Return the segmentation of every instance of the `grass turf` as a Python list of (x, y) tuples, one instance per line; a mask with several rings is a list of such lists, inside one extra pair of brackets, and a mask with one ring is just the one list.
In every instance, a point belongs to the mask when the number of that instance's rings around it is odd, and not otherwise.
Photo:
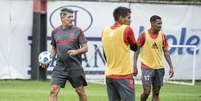
[[(0, 101), (48, 101), (48, 96), (50, 88), (50, 81), (42, 81), (22, 80), (0, 80)], [(164, 84), (163, 88), (161, 89), (160, 98), (161, 101), (201, 101), (201, 82), (197, 82), (195, 86), (187, 86), (171, 84)], [(88, 100), (91, 101), (108, 101), (107, 98), (106, 88), (105, 85), (89, 83), (90, 84), (86, 87), (86, 91), (88, 96)], [(65, 88), (61, 90), (58, 96), (58, 100), (61, 101), (79, 101), (78, 97), (74, 91), (69, 83), (67, 83)], [(136, 101), (139, 101), (139, 97), (141, 92), (142, 92), (142, 88), (141, 85), (136, 85)], [(151, 97), (149, 97), (148, 101), (151, 101)]]

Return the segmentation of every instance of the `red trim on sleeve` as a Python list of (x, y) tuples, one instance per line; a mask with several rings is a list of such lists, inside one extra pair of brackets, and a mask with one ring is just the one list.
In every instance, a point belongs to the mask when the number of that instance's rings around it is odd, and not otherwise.
[(127, 45), (131, 44), (132, 45), (136, 43), (136, 42), (135, 38), (134, 33), (131, 27), (128, 26), (125, 30), (124, 33), (124, 41), (126, 45)]
[(87, 41), (83, 31), (80, 29), (79, 41), (82, 45), (83, 44), (87, 43)]
[(138, 47), (142, 47), (144, 44), (146, 39), (144, 31), (143, 33), (139, 33), (141, 34), (139, 35), (137, 43)]
[(165, 48), (168, 48), (168, 43), (165, 35), (163, 33), (162, 36), (162, 42), (163, 40), (162, 44), (163, 46), (161, 47)]

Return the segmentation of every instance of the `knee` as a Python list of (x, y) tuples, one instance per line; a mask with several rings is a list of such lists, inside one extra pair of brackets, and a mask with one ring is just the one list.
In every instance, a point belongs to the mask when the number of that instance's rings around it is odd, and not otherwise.
[(85, 96), (85, 92), (83, 87), (77, 87), (79, 88), (75, 88), (76, 93), (80, 96)]
[(50, 95), (53, 96), (57, 96), (59, 89), (59, 87), (57, 86), (52, 86), (50, 91)]
[(153, 91), (153, 96), (159, 96), (159, 91)]
[(150, 89), (144, 89), (143, 95), (147, 97), (148, 97), (150, 93)]
[(159, 96), (159, 93), (153, 93), (153, 96)]
[(150, 93), (149, 92), (145, 92), (142, 94), (146, 97), (148, 97)]
[(160, 88), (161, 87), (154, 87), (153, 90), (153, 96), (159, 96)]

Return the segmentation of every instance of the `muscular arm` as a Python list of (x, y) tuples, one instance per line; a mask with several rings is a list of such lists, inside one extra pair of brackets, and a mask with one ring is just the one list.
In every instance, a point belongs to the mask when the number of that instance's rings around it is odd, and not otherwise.
[(137, 44), (138, 47), (135, 53), (134, 54), (134, 65), (137, 69), (137, 62), (140, 50), (140, 48), (144, 45), (145, 41), (145, 34), (144, 36), (145, 33), (144, 32), (139, 34), (141, 35), (138, 37)]
[(136, 72), (136, 76), (138, 72), (137, 67), (137, 62), (140, 50), (139, 48), (135, 51), (134, 56), (134, 69), (135, 69), (137, 73)]
[(168, 45), (167, 40), (165, 35), (163, 33), (162, 39), (163, 37), (163, 50), (164, 56), (170, 68), (169, 73), (169, 78), (172, 78), (174, 74), (173, 66), (171, 60), (168, 50)]
[(137, 67), (137, 62), (140, 50), (141, 49), (137, 49), (135, 53), (134, 54), (134, 65), (136, 69)]
[(140, 49), (139, 48), (135, 51), (134, 56), (134, 67), (133, 67), (135, 71), (134, 74), (135, 77), (138, 73), (137, 64), (137, 62), (138, 58)]
[(172, 78), (174, 74), (173, 67), (169, 53), (167, 49), (168, 48), (163, 48), (164, 56), (170, 68), (169, 73), (169, 78)]

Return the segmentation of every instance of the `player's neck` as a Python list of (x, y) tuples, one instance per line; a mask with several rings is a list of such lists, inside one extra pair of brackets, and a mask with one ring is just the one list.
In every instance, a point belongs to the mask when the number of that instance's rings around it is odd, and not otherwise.
[(152, 28), (150, 28), (149, 31), (151, 34), (155, 34), (154, 35), (159, 33), (160, 32)]
[(71, 27), (71, 25), (62, 25), (62, 29), (67, 29)]

